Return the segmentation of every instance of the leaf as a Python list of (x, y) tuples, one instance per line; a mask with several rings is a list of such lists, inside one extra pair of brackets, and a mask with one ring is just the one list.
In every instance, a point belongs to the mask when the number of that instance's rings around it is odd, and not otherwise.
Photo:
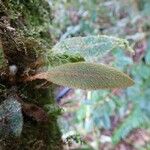
[(2, 103), (0, 106), (0, 138), (5, 138), (11, 135), (12, 136), (20, 136), (21, 132), (22, 132), (23, 120), (21, 109), (21, 105), (18, 101), (13, 98), (9, 98), (7, 99), (3, 102)]
[(128, 41), (123, 39), (113, 37), (104, 35), (100, 35), (102, 36), (96, 36), (80, 37), (76, 37), (65, 39), (56, 44), (53, 48), (54, 54), (59, 54), (59, 53), (63, 54), (65, 53), (70, 55), (74, 55), (79, 54), (86, 59), (90, 59), (92, 57), (101, 57), (110, 51), (116, 48), (120, 48), (127, 49), (132, 52), (134, 51), (129, 46), (129, 45)]
[(71, 63), (55, 67), (51, 69), (47, 72), (44, 72), (28, 78), (27, 80), (44, 79), (59, 85), (62, 85), (74, 88), (89, 89), (95, 89), (114, 88), (122, 88), (130, 86), (134, 83), (132, 79), (130, 77), (123, 73), (111, 67), (104, 65), (100, 64), (96, 64), (86, 63), (81, 62), (79, 63)]

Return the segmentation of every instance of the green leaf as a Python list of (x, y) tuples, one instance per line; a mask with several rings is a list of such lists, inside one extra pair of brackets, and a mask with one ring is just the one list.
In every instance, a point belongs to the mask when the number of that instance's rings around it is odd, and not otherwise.
[(79, 54), (86, 59), (90, 59), (92, 57), (101, 57), (110, 51), (116, 48), (120, 48), (127, 49), (132, 52), (134, 51), (129, 46), (129, 45), (128, 41), (123, 39), (113, 37), (104, 35), (100, 35), (102, 36), (96, 36), (80, 37), (76, 37), (65, 39), (61, 41), (54, 46), (52, 50), (53, 50), (55, 54), (61, 53), (62, 54), (66, 53), (67, 54), (72, 55)]
[(104, 65), (100, 64), (96, 64), (80, 62), (78, 63), (70, 63), (63, 65), (55, 67), (51, 69), (47, 72), (41, 73), (31, 77), (27, 80), (44, 79), (45, 79), (56, 84), (61, 85), (62, 85), (74, 88), (89, 89), (96, 89), (115, 88), (124, 88), (133, 85), (134, 82), (133, 81), (130, 77), (123, 73), (111, 67)]
[(3, 102), (2, 103), (0, 106), (0, 139), (5, 138), (9, 136), (16, 136), (16, 137), (20, 136), (22, 130), (23, 124), (23, 119), (21, 109), (21, 105), (18, 101), (13, 98), (9, 98), (7, 99)]

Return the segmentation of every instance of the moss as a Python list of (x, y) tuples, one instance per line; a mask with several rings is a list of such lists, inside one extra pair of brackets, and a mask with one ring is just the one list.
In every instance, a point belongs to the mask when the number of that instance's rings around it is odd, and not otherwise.
[(53, 122), (49, 125), (44, 125), (38, 124), (35, 122), (30, 121), (27, 119), (24, 125), (23, 131), (21, 137), (19, 138), (14, 138), (12, 137), (8, 139), (6, 139), (0, 142), (1, 147), (0, 148), (3, 150), (38, 150), (57, 150), (62, 149), (62, 142), (60, 139), (60, 134), (58, 126), (56, 124), (56, 120), (52, 120)]
[[(50, 50), (52, 44), (51, 37), (50, 33), (48, 32), (48, 28), (52, 20), (51, 11), (47, 2), (39, 0), (0, 0), (0, 34), (1, 38), (0, 42), (2, 46), (1, 47), (0, 53), (3, 53), (1, 60), (6, 62), (6, 67), (2, 64), (4, 68), (0, 70), (0, 82), (2, 86), (0, 88), (0, 98), (4, 100), (6, 93), (9, 93), (9, 89), (13, 86), (17, 86), (17, 95), (21, 97), (24, 102), (29, 102), (35, 104), (45, 110), (45, 105), (50, 104), (55, 105), (55, 101), (53, 95), (54, 88), (52, 84), (49, 89), (35, 88), (45, 81), (27, 83), (21, 82), (22, 77), (34, 74), (39, 70), (44, 70), (43, 66), (49, 63), (43, 63), (47, 61), (45, 56)], [(24, 123), (23, 130), (21, 136), (17, 138), (11, 137), (4, 139), (0, 140), (0, 149), (5, 150), (41, 150), (57, 150), (62, 149), (62, 145), (61, 136), (57, 122), (58, 114), (54, 115), (49, 114), (50, 123), (40, 123), (35, 120), (34, 119), (24, 115)], [(9, 72), (9, 66), (14, 64), (18, 67), (18, 71), (15, 79), (10, 79)]]

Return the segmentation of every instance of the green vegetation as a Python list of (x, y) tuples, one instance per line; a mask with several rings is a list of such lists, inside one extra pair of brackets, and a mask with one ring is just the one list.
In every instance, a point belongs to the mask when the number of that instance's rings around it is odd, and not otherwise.
[[(0, 137), (0, 149), (18, 150), (22, 149), (37, 150), (60, 150), (66, 147), (74, 149), (117, 150), (123, 145), (127, 150), (127, 146), (137, 150), (149, 150), (150, 137), (144, 138), (149, 131), (150, 119), (149, 103), (150, 91), (150, 51), (149, 53), (150, 42), (149, 31), (150, 25), (148, 21), (149, 17), (149, 10), (150, 2), (145, 0), (129, 0), (125, 2), (124, 0), (117, 1), (113, 0), (88, 0), (62, 0), (43, 1), (37, 0), (0, 0)], [(54, 95), (54, 91), (60, 86), (59, 85), (75, 88), (69, 96), (69, 98), (64, 98), (57, 104)], [(144, 144), (139, 142), (135, 144), (134, 139), (138, 140), (138, 138), (132, 138), (138, 131), (139, 127), (144, 135), (139, 134)], [(119, 89), (128, 87), (127, 89)]]
[[(124, 0), (116, 1), (112, 0), (108, 1), (104, 0), (84, 1), (75, 1), (71, 0), (71, 1), (56, 2), (52, 1), (53, 11), (54, 12), (53, 28), (51, 28), (52, 33), (55, 33), (55, 38), (59, 37), (62, 44), (60, 51), (71, 55), (79, 53), (79, 49), (75, 49), (70, 37), (83, 36), (93, 36), (97, 35), (104, 36), (104, 35), (122, 38), (127, 39), (132, 46), (136, 54), (130, 54), (126, 51), (122, 51), (122, 47), (116, 46), (113, 50), (108, 47), (111, 45), (106, 44), (108, 52), (101, 56), (101, 51), (95, 50), (90, 50), (95, 46), (91, 46), (88, 51), (80, 50), (81, 56), (85, 57), (85, 60), (89, 62), (104, 63), (116, 67), (130, 75), (134, 79), (135, 85), (125, 90), (99, 90), (90, 92), (88, 91), (76, 90), (74, 94), (65, 99), (63, 98), (61, 104), (65, 109), (64, 118), (68, 115), (66, 122), (60, 121), (62, 125), (62, 130), (65, 136), (67, 136), (79, 134), (86, 144), (77, 144), (80, 148), (89, 147), (89, 149), (103, 149), (104, 146), (107, 149), (107, 146), (111, 145), (108, 149), (118, 149), (121, 144), (125, 146), (126, 150), (128, 145), (132, 149), (142, 149), (146, 150), (149, 149), (149, 144), (141, 145), (129, 140), (131, 136), (134, 136), (137, 128), (149, 132), (150, 114), (149, 109), (150, 77), (149, 54), (150, 42), (149, 31), (150, 27), (149, 18), (150, 2), (145, 0), (134, 0), (122, 1)], [(100, 141), (104, 134), (106, 137), (106, 142), (104, 143)], [(82, 40), (78, 40), (75, 45), (82, 43)], [(54, 48), (58, 52), (57, 46), (60, 48), (59, 43)], [(103, 44), (99, 46), (103, 49)], [(146, 143), (150, 143), (149, 139)], [(140, 137), (142, 140), (142, 135)], [(135, 136), (135, 141), (137, 140)], [(107, 138), (109, 139), (107, 143)], [(109, 41), (109, 39), (105, 41)]]
[(132, 79), (126, 75), (119, 71), (111, 67), (104, 65), (88, 63), (67, 63), (69, 64), (62, 65), (52, 68), (47, 72), (43, 72), (35, 75), (35, 76), (29, 78), (29, 80), (42, 79), (44, 79), (59, 85), (70, 86), (68, 87), (76, 88), (93, 90), (95, 89), (118, 88), (122, 88), (130, 86), (134, 83)]
[(41, 2), (40, 0), (26, 1), (19, 0), (15, 1), (11, 0), (0, 0), (0, 53), (3, 55), (0, 55), (0, 97), (1, 108), (0, 111), (0, 133), (1, 137), (0, 142), (0, 149), (4, 150), (4, 149), (8, 150), (33, 149), (33, 150), (37, 149), (41, 150), (45, 149), (53, 149), (55, 150), (62, 149), (62, 145), (61, 134), (58, 127), (57, 120), (59, 114), (47, 115), (47, 110), (45, 109), (45, 105), (51, 104), (55, 106), (55, 102), (53, 92), (54, 87), (46, 88), (37, 88), (38, 85), (43, 84), (43, 81), (39, 82), (29, 83), (24, 83), (24, 78), (31, 75), (36, 73), (39, 69), (45, 69), (41, 67), (48, 63), (47, 60), (47, 56), (51, 46), (52, 42), (50, 34), (48, 33), (48, 29), (51, 23), (51, 13), (49, 5), (46, 1)]

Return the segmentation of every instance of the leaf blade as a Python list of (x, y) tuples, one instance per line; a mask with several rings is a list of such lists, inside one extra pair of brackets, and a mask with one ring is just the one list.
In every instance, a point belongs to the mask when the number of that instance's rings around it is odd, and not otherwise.
[(30, 77), (30, 80), (41, 79), (45, 79), (56, 84), (61, 85), (62, 85), (73, 88), (87, 89), (91, 90), (100, 89), (105, 89), (120, 88), (124, 88), (133, 85), (134, 82), (133, 81), (130, 77), (123, 73), (111, 67), (104, 65), (100, 64), (96, 64), (80, 62), (78, 63), (70, 63), (63, 65), (58, 66), (51, 69), (50, 70), (50, 71), (44, 73), (38, 74), (32, 77)]
[(52, 49), (55, 55), (56, 54), (61, 54), (65, 53), (70, 55), (74, 55), (79, 54), (86, 59), (90, 59), (92, 57), (101, 57), (106, 54), (112, 50), (116, 48), (120, 48), (127, 49), (132, 52), (134, 52), (133, 51), (129, 45), (128, 41), (123, 39), (118, 38), (104, 35), (99, 35), (101, 36), (96, 36), (78, 37), (68, 38), (61, 41), (56, 44)]

